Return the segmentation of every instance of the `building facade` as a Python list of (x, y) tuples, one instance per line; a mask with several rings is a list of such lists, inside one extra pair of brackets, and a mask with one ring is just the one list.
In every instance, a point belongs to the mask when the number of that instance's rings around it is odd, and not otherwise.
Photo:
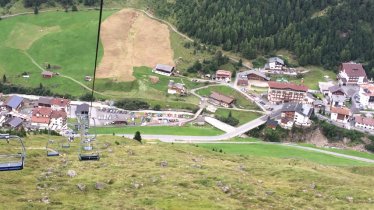
[(338, 77), (339, 83), (341, 85), (356, 85), (367, 84), (368, 82), (367, 76), (362, 64), (351, 62), (347, 63), (343, 63), (340, 65)]
[(299, 85), (292, 83), (269, 81), (268, 84), (269, 84), (268, 93), (268, 101), (274, 104), (279, 103), (283, 103), (294, 102), (305, 103), (305, 99), (307, 95), (308, 88), (307, 87), (303, 85)]

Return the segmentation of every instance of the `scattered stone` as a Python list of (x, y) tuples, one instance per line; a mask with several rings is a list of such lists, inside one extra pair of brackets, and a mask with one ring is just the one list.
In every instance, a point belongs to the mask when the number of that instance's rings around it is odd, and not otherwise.
[(111, 185), (114, 184), (115, 180), (114, 179), (110, 179), (106, 182)]
[(258, 180), (258, 183), (263, 183), (263, 181), (262, 180)]
[(105, 184), (100, 182), (96, 182), (95, 187), (96, 190), (101, 190), (105, 188)]
[(85, 191), (86, 189), (86, 185), (82, 184), (83, 183), (78, 183), (77, 186), (80, 191)]
[(303, 190), (304, 193), (308, 192), (308, 190), (304, 189)]
[(353, 197), (349, 196), (347, 196), (346, 199), (348, 202), (353, 203), (353, 199), (354, 201)]
[(317, 187), (315, 183), (312, 183), (310, 186), (311, 189), (316, 189), (316, 187)]
[(143, 185), (144, 184), (140, 183), (134, 182), (133, 185), (134, 188), (137, 189), (141, 188)]
[(247, 168), (243, 165), (240, 165), (239, 168), (239, 170), (243, 171)]
[(166, 161), (161, 161), (160, 166), (164, 168), (167, 167), (168, 167), (168, 162)]
[(219, 181), (216, 183), (217, 187), (222, 187), (223, 185), (222, 181)]
[(40, 200), (44, 203), (49, 204), (50, 202), (49, 203), (49, 198), (46, 196), (45, 196)]
[(315, 195), (317, 196), (315, 197), (321, 198), (322, 196), (323, 195), (319, 193)]
[(75, 177), (77, 174), (75, 170), (68, 170), (67, 175), (71, 178)]
[(202, 166), (197, 164), (193, 164), (192, 167), (195, 168), (201, 169), (202, 167)]
[(151, 180), (152, 183), (156, 183), (158, 180), (158, 178), (156, 177), (152, 177)]
[(128, 155), (130, 156), (134, 156), (135, 154), (135, 152), (134, 151), (130, 149), (130, 150), (127, 151)]
[(275, 192), (273, 191), (266, 191), (265, 193), (270, 196), (271, 195), (275, 194)]
[(222, 187), (221, 186), (221, 190), (225, 193), (226, 193), (226, 194), (230, 192), (230, 187), (227, 185), (226, 185)]
[(108, 150), (109, 153), (113, 153), (113, 151), (110, 147)]

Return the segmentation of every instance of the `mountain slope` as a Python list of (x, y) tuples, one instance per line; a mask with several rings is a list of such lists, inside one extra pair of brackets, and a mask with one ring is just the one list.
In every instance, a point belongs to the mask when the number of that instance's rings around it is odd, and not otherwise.
[(312, 1), (290, 0), (279, 1), (271, 0), (197, 0), (193, 1), (187, 0), (172, 1), (162, 0), (153, 0), (155, 12), (162, 17), (174, 20), (180, 30), (208, 44), (220, 45), (226, 50), (240, 51), (245, 57), (252, 59), (261, 54), (271, 54), (280, 49), (288, 49), (297, 55), (301, 65), (311, 64), (316, 65), (323, 65), (330, 68), (335, 68), (340, 62), (354, 60), (367, 63), (367, 70), (370, 70), (369, 75), (373, 75), (372, 67), (374, 67), (374, 3), (370, 1), (342, 0), (330, 0)]
[[(234, 155), (217, 152), (192, 145), (154, 143), (139, 144), (135, 141), (113, 136), (100, 137), (102, 158), (97, 162), (79, 162), (77, 155), (77, 139), (70, 149), (65, 149), (61, 157), (47, 158), (44, 149), (47, 136), (32, 136), (26, 139), (27, 157), (25, 170), (16, 172), (1, 172), (0, 187), (0, 208), (29, 209), (43, 209), (48, 208), (61, 209), (139, 209), (318, 209), (328, 208), (332, 209), (353, 208), (357, 209), (370, 209), (374, 195), (372, 188), (374, 168), (370, 166), (340, 166), (322, 165), (296, 157), (282, 158), (259, 157), (254, 155)], [(68, 177), (69, 170), (76, 172), (76, 176)], [(321, 154), (320, 158), (327, 157)], [(350, 165), (356, 165), (352, 161)]]

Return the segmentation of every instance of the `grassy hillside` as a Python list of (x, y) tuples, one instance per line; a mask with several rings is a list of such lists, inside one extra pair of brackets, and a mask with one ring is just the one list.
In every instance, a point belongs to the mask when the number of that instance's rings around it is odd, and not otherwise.
[[(361, 165), (352, 162), (347, 166), (333, 166), (338, 164), (337, 159), (327, 158), (325, 164), (320, 164), (313, 161), (314, 157), (310, 158), (299, 158), (297, 154), (292, 157), (276, 157), (269, 155), (246, 154), (242, 155), (214, 152), (209, 149), (189, 145), (157, 143), (153, 144), (139, 144), (131, 140), (109, 136), (100, 138), (102, 149), (102, 159), (97, 162), (78, 162), (76, 143), (61, 157), (47, 158), (43, 149), (47, 138), (39, 136), (26, 139), (27, 153), (26, 167), (23, 171), (13, 172), (1, 172), (0, 187), (0, 208), (29, 209), (82, 209), (156, 209), (306, 209), (310, 208), (351, 209), (371, 209), (374, 195), (371, 186), (374, 180), (374, 167)], [(67, 175), (68, 170), (74, 170), (77, 174), (74, 178)], [(100, 190), (95, 189), (96, 182), (104, 187)], [(78, 189), (77, 184), (85, 186), (83, 190)], [(161, 162), (167, 163), (166, 167), (161, 167)], [(266, 147), (261, 153), (268, 154)]]

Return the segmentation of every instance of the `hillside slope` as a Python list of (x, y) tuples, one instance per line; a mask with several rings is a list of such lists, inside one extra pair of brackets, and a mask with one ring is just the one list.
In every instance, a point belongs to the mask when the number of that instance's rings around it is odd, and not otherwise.
[[(74, 142), (71, 148), (64, 151), (65, 155), (61, 157), (47, 158), (43, 149), (47, 137), (37, 136), (26, 139), (27, 153), (26, 167), (23, 171), (15, 172), (2, 172), (0, 182), (0, 208), (10, 207), (17, 209), (25, 208), (32, 209), (43, 209), (48, 208), (61, 209), (217, 209), (340, 209), (344, 208), (369, 209), (373, 206), (374, 193), (371, 188), (374, 178), (374, 168), (370, 166), (350, 166), (342, 167), (327, 165), (323, 165), (300, 159), (291, 158), (282, 159), (266, 157), (258, 157), (250, 155), (233, 155), (216, 152), (192, 145), (168, 144), (151, 142), (142, 145), (130, 140), (113, 137), (104, 137), (100, 139), (102, 151), (102, 159), (97, 162), (78, 162), (77, 157), (77, 146)], [(71, 177), (67, 175), (69, 170), (74, 170), (77, 176)]]
[(373, 66), (374, 68), (374, 24), (374, 6), (373, 1), (340, 0), (305, 1), (293, 0), (276, 1), (272, 0), (199, 0), (195, 1), (185, 0), (174, 1), (162, 0), (153, 0), (155, 12), (160, 16), (174, 21), (181, 31), (201, 40), (205, 43), (222, 46), (224, 50), (231, 50), (240, 52), (246, 57), (251, 59), (261, 54), (273, 54), (275, 50), (286, 49), (296, 54), (301, 65), (311, 64), (316, 65), (323, 65), (330, 68), (336, 68), (340, 62), (354, 60), (367, 63), (370, 77), (374, 75)]

